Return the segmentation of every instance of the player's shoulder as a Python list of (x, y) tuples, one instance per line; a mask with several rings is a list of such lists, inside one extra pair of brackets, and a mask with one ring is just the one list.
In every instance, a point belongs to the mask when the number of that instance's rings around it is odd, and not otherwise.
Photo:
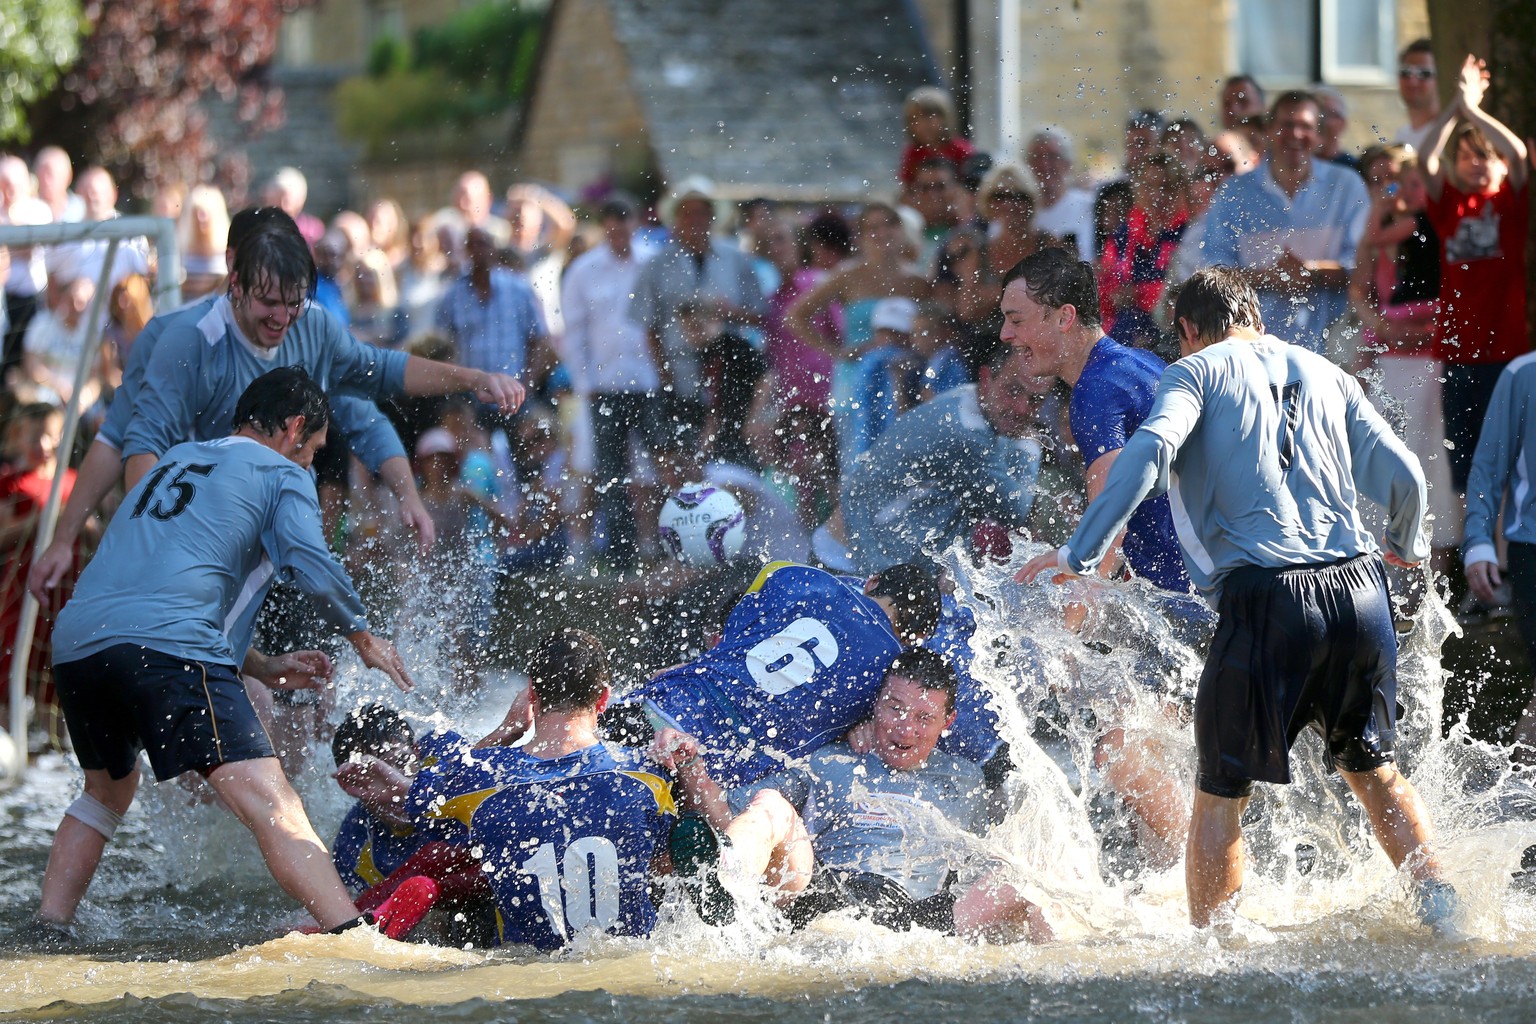
[(221, 295), (165, 314), (151, 322), (161, 321), (157, 333), (152, 338), (155, 353), (174, 353), (160, 356), (162, 365), (167, 358), (179, 365), (190, 365), (190, 360), (200, 359), (203, 352), (211, 350), (224, 341), (228, 334), (229, 322), (225, 312), (227, 301)]
[(291, 344), (302, 345), (334, 345), (352, 341), (352, 336), (333, 313), (317, 302), (310, 301), (306, 303), (299, 317), (294, 323), (283, 345), (287, 350)]
[(776, 588), (785, 585), (802, 585), (806, 586), (819, 585), (835, 581), (835, 577), (821, 569), (789, 561), (776, 561), (766, 564), (748, 588), (747, 594), (760, 593), (772, 583)]

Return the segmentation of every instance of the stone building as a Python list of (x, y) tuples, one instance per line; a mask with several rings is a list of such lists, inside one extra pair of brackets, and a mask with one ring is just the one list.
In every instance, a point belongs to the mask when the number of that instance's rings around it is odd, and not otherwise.
[(415, 211), (441, 201), (457, 173), (473, 162), (501, 186), (519, 178), (544, 181), (575, 195), (606, 182), (665, 184), (693, 173), (710, 177), (726, 194), (808, 198), (889, 195), (902, 138), (900, 99), (914, 86), (935, 81), (952, 86), (968, 108), (973, 136), (983, 150), (1014, 157), (1030, 131), (1056, 123), (1075, 134), (1087, 165), (1105, 175), (1118, 166), (1122, 127), (1129, 111), (1145, 107), (1214, 124), (1219, 80), (1239, 70), (1253, 72), (1270, 91), (1322, 81), (1339, 88), (1352, 107), (1347, 145), (1358, 149), (1393, 131), (1402, 118), (1395, 88), (1395, 52), (1429, 27), (1424, 0), (836, 0), (550, 0), (535, 86), (521, 117), (493, 125), (453, 153), (433, 155), (403, 149), (394, 160), (366, 164), (330, 127), (328, 96), (336, 81), (361, 69), (373, 39), (443, 19), (460, 6), (451, 0), (325, 0), (287, 19), (275, 77), (288, 93), (289, 130), (264, 137), (250, 147), (255, 176), (290, 162), (307, 171), (318, 213), (391, 193)]

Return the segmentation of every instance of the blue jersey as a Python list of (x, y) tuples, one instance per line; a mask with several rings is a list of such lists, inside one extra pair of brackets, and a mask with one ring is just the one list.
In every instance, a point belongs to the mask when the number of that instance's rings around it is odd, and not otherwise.
[[(383, 881), (425, 845), (432, 842), (464, 842), (468, 830), (454, 818), (434, 818), (398, 827), (376, 818), (360, 801), (355, 803), (342, 822), (332, 848), (333, 861), (344, 883), (354, 895)], [(429, 733), (416, 746), (422, 770), (435, 766), (453, 754), (461, 754), (470, 748), (461, 734), (451, 731)]]
[[(1094, 346), (1077, 382), (1073, 386), (1069, 409), (1070, 428), (1087, 469), (1104, 454), (1120, 450), (1149, 414), (1165, 364), (1152, 353), (1124, 346), (1104, 336)], [(1122, 550), (1133, 571), (1164, 589), (1187, 593), (1193, 590), (1182, 556), (1167, 496), (1158, 495), (1140, 504), (1127, 525)]]
[(970, 609), (960, 605), (952, 595), (946, 594), (942, 597), (941, 617), (933, 634), (921, 645), (940, 654), (956, 673), (959, 682), (955, 720), (940, 739), (939, 749), (982, 764), (995, 753), (1001, 741), (999, 717), (991, 706), (988, 692), (970, 673), (973, 654), (971, 643), (976, 627), (975, 615)]
[[(277, 349), (260, 353), (241, 336), (226, 296), (167, 315), (164, 327), (149, 339), (141, 368), (124, 376), (139, 380), (129, 397), (129, 418), (118, 447), (125, 458), (141, 454), (160, 455), (179, 441), (218, 439), (231, 431), (235, 406), (246, 387), (259, 376), (279, 366), (294, 365), (302, 368), (328, 393), (340, 391), (332, 412), (348, 445), (368, 465), (375, 468), (388, 459), (406, 455), (393, 428), (370, 401), (402, 392), (406, 354), (368, 346), (351, 337), (325, 312), (309, 303)], [(138, 363), (138, 340), (129, 364)]]
[(252, 605), (259, 606), (274, 576), (282, 576), (316, 598), (327, 620), (345, 634), (368, 629), (363, 607), (349, 580), (324, 543), (314, 482), (297, 464), (249, 437), (228, 437), (219, 441), (176, 445), (129, 491), (56, 623), (53, 636), (55, 663), (80, 659), (120, 643), (136, 644), (189, 660), (240, 666)]
[(501, 941), (554, 951), (578, 932), (593, 928), (616, 935), (644, 936), (654, 927), (655, 909), (649, 898), (650, 864), (658, 847), (664, 848), (676, 815), (669, 781), (639, 761), (637, 755), (598, 744), (562, 757), (542, 760), (515, 748), (480, 748), (467, 757), (449, 759), (417, 774), (407, 798), (411, 818), (426, 821), (452, 819), (468, 827), (468, 844), (477, 849), (496, 899)]
[(713, 777), (726, 787), (743, 784), (783, 767), (786, 759), (806, 755), (837, 737), (870, 713), (886, 670), (902, 648), (887, 615), (875, 601), (863, 594), (860, 580), (840, 578), (818, 569), (783, 562), (767, 566), (728, 617), (721, 641), (694, 663), (661, 673), (624, 697), (627, 703), (642, 700), (661, 717), (699, 739)]

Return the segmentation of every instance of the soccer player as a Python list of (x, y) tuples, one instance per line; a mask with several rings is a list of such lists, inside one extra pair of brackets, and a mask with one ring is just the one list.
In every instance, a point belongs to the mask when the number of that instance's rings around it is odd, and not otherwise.
[(174, 446), (130, 492), (54, 628), (55, 675), (70, 734), (85, 777), (85, 794), (68, 807), (53, 844), (43, 884), (38, 926), (65, 935), (104, 850), (135, 796), (140, 779), (136, 761), (144, 750), (159, 781), (197, 770), (255, 837), (274, 879), (327, 929), (354, 924), (359, 916), (273, 752), (237, 672), (244, 651), (233, 648), (225, 626), (262, 597), (274, 576), (281, 575), (316, 597), (325, 616), (346, 634), (366, 666), (381, 669), (404, 690), (414, 685), (393, 646), (370, 633), (362, 604), (323, 540), (314, 485), (305, 471), (325, 439), (328, 417), (324, 395), (302, 370), (285, 366), (260, 377), (239, 397), (233, 437)]
[(822, 748), (805, 761), (726, 794), (709, 775), (696, 739), (664, 728), (657, 736), (652, 756), (676, 772), (681, 793), (728, 841), (720, 871), (753, 882), (764, 878), (776, 887), (792, 922), (798, 927), (825, 913), (852, 905), (868, 908), (877, 923), (903, 931), (915, 924), (941, 931), (984, 935), (995, 940), (1047, 941), (1052, 934), (1038, 907), (994, 877), (962, 888), (951, 879), (952, 845), (931, 827), (936, 817), (964, 832), (979, 834), (987, 823), (986, 793), (981, 769), (969, 761), (936, 750), (941, 734), (954, 722), (959, 679), (938, 652), (918, 648), (901, 653), (887, 669), (867, 724), (871, 748), (862, 754), (842, 740)]
[[(132, 399), (131, 419), (123, 429), (120, 449), (125, 485), (131, 488), (167, 449), (181, 441), (218, 439), (229, 432), (232, 412), (243, 389), (258, 376), (278, 365), (300, 365), (326, 390), (375, 400), (395, 394), (432, 395), (471, 390), (482, 401), (509, 412), (520, 406), (525, 388), (513, 378), (426, 360), (360, 343), (311, 302), (316, 278), (313, 259), (300, 236), (280, 225), (250, 233), (235, 252), (228, 294), (168, 315)], [(36, 594), (53, 588), (69, 567), (69, 542), (111, 484), (110, 478), (94, 486), (76, 488), (82, 504), (67, 506), (54, 541), (34, 565), (29, 584)], [(375, 411), (359, 406), (352, 436), (366, 438), (357, 450), (388, 479), (410, 478), (410, 466), (391, 426)], [(432, 528), (411, 484), (408, 516), (418, 532)], [(110, 463), (110, 457), (98, 454), (95, 461)]]
[(1241, 818), (1254, 782), (1289, 783), (1289, 748), (1302, 729), (1311, 726), (1324, 736), (1330, 765), (1337, 767), (1368, 812), (1377, 839), (1395, 865), (1406, 866), (1418, 885), (1415, 910), (1427, 925), (1449, 930), (1457, 901), (1432, 847), (1429, 811), (1394, 765), (1396, 641), (1382, 559), (1355, 506), (1361, 493), (1388, 509), (1387, 562), (1411, 566), (1429, 554), (1422, 528), (1427, 489), (1418, 462), (1366, 399), (1354, 378), (1320, 356), (1265, 334), (1256, 292), (1239, 271), (1218, 267), (1199, 272), (1182, 288), (1174, 308), (1183, 357), (1166, 371), (1150, 414), (1131, 440), (1067, 545), (1033, 559), (1019, 572), (1021, 583), (1051, 572), (1056, 579), (1090, 573), (1147, 494), (1173, 488), (1188, 520), (1181, 537), (1194, 580), (1220, 612), (1218, 628), (1196, 696), (1197, 789), (1185, 859), (1191, 920), (1203, 928), (1228, 912), (1241, 887), (1243, 870)]
[(658, 723), (699, 738), (712, 776), (726, 786), (745, 784), (782, 767), (783, 759), (807, 754), (844, 733), (870, 711), (885, 671), (904, 646), (917, 643), (934, 631), (940, 613), (939, 586), (926, 570), (903, 562), (870, 577), (863, 584), (806, 566), (775, 562), (766, 567), (728, 615), (720, 642), (694, 662), (663, 671), (626, 694), (603, 724), (624, 743), (648, 744)]
[[(1046, 248), (1024, 259), (1005, 275), (1001, 304), (1004, 323), (1000, 338), (1022, 354), (1027, 375), (1060, 379), (1072, 389), (1068, 415), (1073, 439), (1082, 454), (1088, 500), (1096, 498), (1127, 439), (1147, 415), (1164, 363), (1151, 353), (1121, 345), (1102, 333), (1098, 290), (1092, 265), (1075, 259), (1066, 249)], [(1138, 507), (1123, 535), (1123, 553), (1131, 568), (1161, 588), (1183, 594), (1192, 590), (1181, 556), (1168, 499), (1158, 496)]]
[[(542, 639), (528, 661), (528, 703), (515, 705), (506, 727), (484, 740), (467, 756), (441, 759), (410, 779), (366, 760), (345, 772), (344, 785), (351, 792), (373, 791), (371, 799), (381, 806), (403, 795), (398, 820), (417, 824), (453, 820), (468, 828), (468, 846), (478, 851), (499, 912), (500, 942), (554, 950), (588, 928), (631, 937), (650, 933), (656, 918), (648, 890), (676, 816), (669, 781), (633, 753), (603, 743), (597, 735), (598, 716), (610, 697), (608, 660), (598, 640), (583, 631), (569, 629)], [(522, 747), (484, 746), (517, 738), (531, 726), (533, 738)]]

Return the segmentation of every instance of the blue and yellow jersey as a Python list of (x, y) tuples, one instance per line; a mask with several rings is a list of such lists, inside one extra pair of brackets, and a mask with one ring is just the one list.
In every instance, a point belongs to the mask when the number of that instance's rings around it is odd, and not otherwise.
[(626, 703), (642, 700), (661, 717), (701, 740), (712, 775), (725, 787), (741, 785), (783, 767), (785, 758), (803, 756), (836, 738), (870, 712), (885, 672), (902, 648), (885, 611), (862, 591), (862, 581), (838, 577), (819, 569), (784, 562), (768, 565), (728, 617), (720, 642), (694, 663), (664, 672), (625, 696)]
[(657, 848), (664, 845), (677, 815), (669, 780), (630, 752), (598, 744), (553, 760), (537, 758), (515, 748), (480, 748), (467, 757), (450, 759), (417, 774), (406, 803), (413, 821), (447, 823), (467, 830), (469, 844), (478, 851), (496, 898), (501, 942), (555, 950), (580, 931), (593, 928), (617, 935), (643, 936), (655, 925), (655, 909), (649, 898), (650, 865)]
[[(397, 828), (372, 814), (358, 801), (344, 818), (332, 847), (333, 860), (345, 885), (355, 895), (383, 881), (426, 844), (439, 841), (462, 843), (467, 839), (468, 830), (454, 819), (432, 819)], [(455, 759), (449, 755), (460, 755), (469, 749), (468, 742), (455, 731), (429, 733), (416, 745), (422, 771)]]

